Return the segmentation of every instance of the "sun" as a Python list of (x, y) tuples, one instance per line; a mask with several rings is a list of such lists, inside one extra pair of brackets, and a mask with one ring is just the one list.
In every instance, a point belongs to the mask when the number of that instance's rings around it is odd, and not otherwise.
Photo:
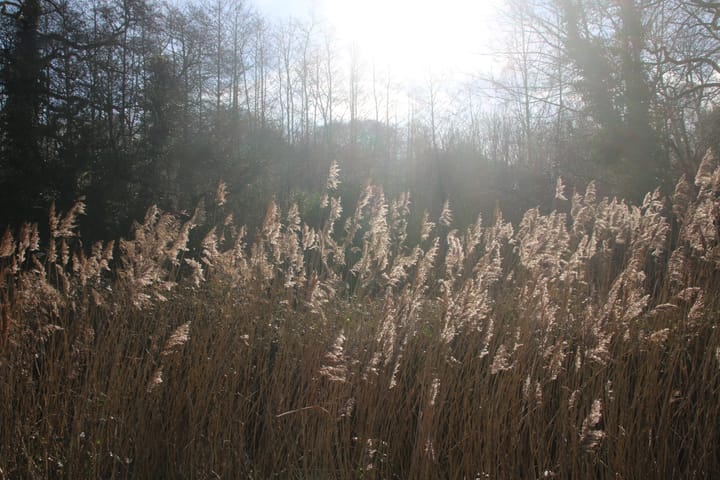
[(324, 15), (334, 27), (340, 38), (358, 47), (363, 53), (378, 65), (387, 65), (396, 74), (406, 80), (412, 80), (427, 75), (428, 71), (435, 73), (453, 73), (471, 70), (478, 67), (491, 39), (491, 19), (498, 0), (324, 0), (322, 6)]

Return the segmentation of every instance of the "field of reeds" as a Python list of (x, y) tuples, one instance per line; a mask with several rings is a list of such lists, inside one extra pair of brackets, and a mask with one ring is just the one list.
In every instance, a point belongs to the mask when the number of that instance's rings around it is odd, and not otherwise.
[(386, 199), (380, 187), (368, 186), (354, 208), (344, 210), (336, 193), (339, 169), (332, 165), (323, 202), (323, 225), (306, 226), (296, 205), (282, 211), (271, 202), (261, 228), (251, 232), (235, 225), (226, 209), (224, 188), (191, 215), (171, 215), (152, 207), (126, 240), (84, 246), (76, 231), (85, 206), (80, 201), (67, 213), (50, 211), (48, 226), (27, 225), (5, 234), (0, 243), (1, 336), (0, 341), (0, 478), (385, 479), (623, 479), (720, 478), (720, 169), (713, 153), (707, 153), (695, 179), (681, 179), (670, 199), (651, 191), (641, 206), (598, 198), (593, 184), (571, 195), (558, 179), (555, 212), (527, 211), (519, 226), (504, 221), (500, 212), (465, 229), (454, 228), (450, 204), (411, 231), (411, 198)]

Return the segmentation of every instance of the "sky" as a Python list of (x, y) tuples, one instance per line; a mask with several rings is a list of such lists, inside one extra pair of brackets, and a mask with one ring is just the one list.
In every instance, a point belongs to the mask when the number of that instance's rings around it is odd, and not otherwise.
[(319, 0), (250, 0), (250, 3), (255, 5), (260, 11), (272, 16), (279, 18), (290, 16), (296, 16), (300, 17), (307, 16), (308, 13), (318, 9), (320, 2)]
[(500, 0), (249, 0), (262, 13), (280, 19), (290, 17), (325, 19), (331, 26), (340, 40), (359, 49), (363, 56), (382, 68), (390, 68), (395, 76), (410, 82), (437, 75), (454, 78), (473, 73), (488, 67), (489, 52), (495, 36), (493, 14)]

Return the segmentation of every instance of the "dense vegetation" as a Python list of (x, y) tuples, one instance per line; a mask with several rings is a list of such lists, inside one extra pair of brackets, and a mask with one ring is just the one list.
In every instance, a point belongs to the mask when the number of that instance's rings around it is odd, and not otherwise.
[[(7, 232), (0, 246), (3, 332), (0, 363), (0, 478), (708, 478), (720, 475), (720, 332), (718, 325), (720, 169), (713, 153), (708, 151), (693, 183), (681, 178), (670, 200), (652, 191), (640, 207), (598, 197), (594, 184), (571, 196), (558, 180), (555, 211), (528, 210), (515, 228), (499, 213), (462, 230), (454, 229), (448, 203), (437, 220), (425, 216), (416, 233), (407, 228), (412, 204), (406, 195), (389, 202), (381, 188), (370, 185), (362, 193), (354, 210), (343, 216), (335, 163), (322, 198), (322, 223), (315, 229), (302, 221), (294, 204), (284, 213), (272, 202), (259, 229), (250, 234), (225, 214), (225, 185), (220, 183), (213, 206), (183, 218), (151, 208), (128, 240), (95, 244), (86, 252), (75, 235), (82, 202), (67, 213), (50, 212), (49, 238), (39, 239), (38, 226), (25, 224), (15, 236)], [(197, 250), (188, 241), (201, 232)]]
[(497, 68), (464, 83), (433, 74), (411, 86), (339, 41), (323, 21), (266, 18), (241, 0), (171, 4), (146, 0), (0, 0), (0, 479), (21, 478), (473, 478), (720, 478), (720, 179), (720, 116), (715, 109), (720, 91), (720, 4), (698, 0), (511, 0), (505, 1)]

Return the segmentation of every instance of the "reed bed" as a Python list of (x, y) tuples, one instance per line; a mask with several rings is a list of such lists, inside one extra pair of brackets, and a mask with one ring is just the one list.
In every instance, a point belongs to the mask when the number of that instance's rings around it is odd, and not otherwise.
[(127, 239), (85, 246), (77, 234), (83, 201), (65, 213), (51, 210), (47, 230), (29, 224), (5, 233), (0, 243), (0, 289), (2, 293), (0, 357), (0, 478), (385, 479), (720, 478), (720, 341), (718, 293), (720, 289), (720, 169), (714, 153), (708, 152), (694, 180), (681, 179), (670, 199), (651, 191), (640, 206), (598, 197), (594, 185), (571, 195), (558, 179), (555, 211), (528, 210), (519, 226), (506, 222), (500, 212), (463, 229), (454, 226), (449, 201), (435, 215), (425, 212), (419, 231), (410, 231), (411, 196), (388, 200), (379, 186), (368, 185), (355, 207), (345, 212), (338, 193), (339, 167), (333, 163), (322, 200), (323, 225), (305, 225), (295, 204), (283, 211), (271, 202), (261, 228), (251, 232), (233, 222), (221, 183), (215, 198), (189, 215), (172, 215), (152, 207)]

